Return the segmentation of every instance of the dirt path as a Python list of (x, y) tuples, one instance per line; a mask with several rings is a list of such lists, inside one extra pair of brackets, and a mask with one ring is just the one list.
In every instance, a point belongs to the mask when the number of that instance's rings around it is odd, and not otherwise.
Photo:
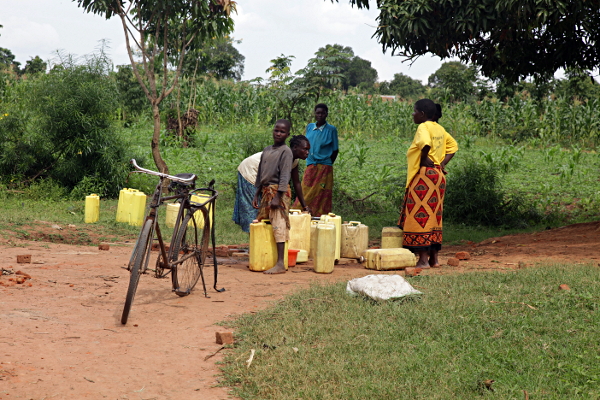
[[(215, 332), (225, 330), (215, 324), (232, 316), (266, 307), (289, 292), (308, 285), (314, 281), (340, 281), (374, 273), (357, 264), (338, 265), (330, 276), (314, 274), (307, 265), (295, 267), (285, 275), (271, 276), (249, 272), (245, 265), (226, 258), (221, 260), (219, 286), (227, 289), (222, 293), (210, 292), (210, 298), (205, 298), (198, 289), (191, 296), (180, 298), (170, 292), (170, 281), (155, 279), (150, 274), (142, 277), (128, 324), (124, 327), (119, 321), (128, 281), (128, 272), (122, 268), (128, 261), (132, 245), (128, 243), (112, 244), (108, 252), (89, 246), (75, 246), (38, 242), (17, 242), (20, 247), (9, 246), (0, 242), (0, 268), (28, 273), (33, 278), (20, 284), (15, 283), (16, 275), (3, 275), (0, 281), (0, 399), (229, 399), (227, 389), (217, 387), (219, 353), (205, 361), (206, 357), (218, 351), (221, 346), (215, 343)], [(442, 252), (442, 262), (459, 251), (470, 251), (472, 258), (458, 266), (425, 271), (424, 274), (465, 272), (486, 269), (515, 269), (542, 263), (600, 263), (600, 222), (574, 225), (533, 234), (522, 234), (487, 240), (479, 244), (445, 247)], [(32, 264), (16, 264), (16, 255), (32, 254)]]

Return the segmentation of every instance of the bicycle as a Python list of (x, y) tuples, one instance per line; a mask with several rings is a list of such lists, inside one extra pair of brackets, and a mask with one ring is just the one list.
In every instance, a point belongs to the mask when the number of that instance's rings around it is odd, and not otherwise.
[[(158, 242), (158, 254), (155, 271), (156, 277), (161, 278), (171, 273), (173, 291), (179, 296), (188, 296), (201, 277), (205, 297), (209, 297), (207, 293), (203, 269), (206, 261), (209, 241), (211, 237), (213, 249), (215, 248), (215, 233), (214, 224), (215, 202), (219, 192), (214, 190), (214, 179), (210, 182), (208, 188), (195, 188), (196, 174), (178, 174), (174, 176), (142, 168), (137, 165), (136, 160), (132, 158), (131, 163), (138, 173), (144, 173), (160, 177), (155, 190), (127, 268), (131, 272), (121, 323), (126, 325), (141, 274), (146, 273), (154, 239)], [(170, 244), (167, 250), (163, 239), (158, 221), (158, 208), (171, 199), (180, 204)], [(220, 293), (226, 289), (217, 289), (217, 259), (213, 253), (214, 275), (214, 289)], [(162, 197), (165, 178), (171, 180), (168, 191), (174, 191), (174, 195)], [(201, 219), (196, 216), (200, 211)], [(203, 199), (196, 195), (204, 195)]]

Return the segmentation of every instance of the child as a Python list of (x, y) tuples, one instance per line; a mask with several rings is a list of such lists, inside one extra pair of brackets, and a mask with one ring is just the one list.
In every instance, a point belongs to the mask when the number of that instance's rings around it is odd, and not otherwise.
[(409, 249), (419, 256), (416, 267), (422, 268), (439, 267), (438, 253), (441, 248), (442, 238), (442, 224), (443, 202), (446, 188), (445, 167), (458, 149), (456, 141), (436, 122), (441, 116), (441, 108), (428, 99), (421, 99), (414, 105), (413, 119), (415, 123), (419, 125), (412, 143), (407, 152), (407, 179), (405, 196), (401, 214), (398, 224), (403, 231), (403, 247)]
[(260, 200), (260, 207), (257, 218), (258, 220), (269, 219), (273, 228), (273, 233), (277, 248), (277, 264), (263, 273), (270, 274), (286, 273), (284, 261), (285, 242), (289, 240), (289, 209), (291, 194), (289, 183), (292, 172), (293, 155), (292, 151), (285, 143), (290, 133), (290, 121), (282, 119), (276, 122), (273, 131), (274, 144), (264, 148), (259, 165), (255, 183), (256, 191), (252, 202), (253, 208), (259, 208), (259, 195), (263, 194)]
[[(252, 207), (252, 203), (256, 189), (255, 184), (262, 153), (261, 151), (243, 160), (238, 167), (238, 181), (232, 220), (241, 227), (244, 232), (249, 232), (250, 223), (257, 218), (258, 210)], [(306, 160), (310, 146), (307, 138), (302, 135), (297, 135), (292, 137), (289, 147), (292, 149), (293, 159), (291, 175), (297, 198), (305, 211), (310, 212), (310, 208), (306, 206), (303, 196), (302, 189), (299, 177), (298, 164), (299, 159)]]

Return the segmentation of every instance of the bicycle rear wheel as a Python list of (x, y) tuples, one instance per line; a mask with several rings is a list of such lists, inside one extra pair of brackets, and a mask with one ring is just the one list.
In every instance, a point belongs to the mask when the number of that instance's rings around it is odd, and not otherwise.
[[(171, 255), (173, 261), (172, 272), (172, 279), (173, 289), (177, 295), (182, 296), (188, 295), (197, 283), (198, 279), (202, 276), (204, 284), (203, 267), (205, 262), (210, 234), (210, 230), (209, 221), (204, 210), (199, 210), (194, 213), (188, 213), (183, 220), (174, 242)], [(197, 227), (195, 220), (192, 215), (201, 212), (204, 218), (204, 228)]]
[(130, 271), (130, 277), (126, 299), (122, 314), (121, 321), (122, 324), (127, 324), (128, 317), (138, 285), (140, 276), (146, 268), (149, 258), (149, 254), (151, 249), (152, 239), (152, 234), (153, 220), (147, 220), (135, 246), (128, 268)]

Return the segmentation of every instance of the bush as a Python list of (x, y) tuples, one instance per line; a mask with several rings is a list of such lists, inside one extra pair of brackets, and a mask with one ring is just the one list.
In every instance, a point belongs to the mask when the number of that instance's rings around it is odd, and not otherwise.
[(0, 175), (23, 177), (26, 184), (39, 179), (51, 178), (69, 191), (79, 186), (78, 191), (94, 192), (102, 196), (115, 196), (121, 189), (129, 168), (126, 144), (117, 134), (113, 125), (113, 118), (117, 105), (114, 100), (117, 92), (114, 81), (108, 78), (108, 60), (101, 54), (88, 59), (85, 65), (75, 65), (71, 59), (54, 67), (51, 72), (34, 80), (17, 83), (10, 93), (10, 99), (4, 99), (7, 107), (6, 115), (0, 124)]
[(533, 206), (526, 204), (522, 198), (516, 195), (508, 196), (502, 189), (498, 175), (500, 171), (496, 166), (478, 163), (474, 160), (468, 160), (459, 168), (455, 168), (449, 180), (444, 202), (444, 218), (449, 221), (469, 225), (500, 226), (507, 228), (524, 228), (531, 224), (538, 224), (544, 219), (542, 214)]

